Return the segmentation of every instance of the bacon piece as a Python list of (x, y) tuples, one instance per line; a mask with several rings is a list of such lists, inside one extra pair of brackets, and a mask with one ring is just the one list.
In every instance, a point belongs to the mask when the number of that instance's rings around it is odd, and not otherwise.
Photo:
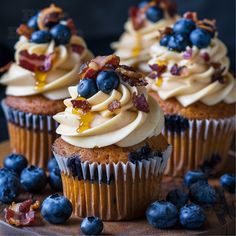
[(84, 46), (76, 44), (72, 44), (71, 47), (72, 47), (72, 51), (78, 53), (78, 54), (82, 54), (85, 49)]
[(71, 18), (67, 19), (67, 25), (70, 29), (72, 34), (75, 35), (77, 34), (77, 30), (73, 20), (74, 19)]
[(12, 61), (10, 62), (5, 65), (1, 67), (0, 68), (0, 73), (6, 72), (10, 67), (11, 66), (13, 62)]
[(210, 57), (208, 53), (206, 52), (205, 52), (200, 55), (203, 59), (205, 62), (209, 62), (210, 61)]
[(171, 2), (167, 0), (161, 0), (156, 2), (160, 2), (160, 7), (163, 11), (167, 11), (167, 13), (168, 13), (170, 17), (174, 17), (176, 14), (177, 10), (177, 6), (175, 2)]
[(198, 20), (197, 13), (195, 12), (191, 12), (190, 11), (186, 12), (183, 16), (183, 18), (190, 19), (194, 21), (195, 22), (199, 21)]
[(31, 35), (34, 31), (35, 30), (29, 27), (25, 24), (21, 24), (17, 29), (16, 31), (18, 35), (22, 35), (29, 39), (31, 36)]
[(136, 95), (136, 94), (134, 91), (132, 99), (133, 101), (134, 106), (140, 111), (147, 113), (151, 112), (150, 111), (149, 105), (144, 94)]
[(45, 55), (29, 54), (27, 50), (21, 50), (19, 54), (19, 65), (26, 69), (31, 71), (33, 72), (37, 71), (44, 72), (51, 70), (53, 63), (53, 54)]
[[(223, 74), (226, 68), (225, 67), (221, 68), (217, 66), (216, 68), (215, 66), (215, 71), (213, 75), (212, 76), (212, 82), (218, 81), (218, 82), (223, 84), (225, 81), (224, 75)], [(214, 68), (214, 65), (213, 66)]]
[(112, 101), (108, 106), (108, 110), (112, 112), (114, 112), (116, 110), (121, 108), (121, 103), (116, 99)]
[(175, 64), (171, 67), (170, 71), (172, 75), (176, 76), (180, 76), (183, 69), (187, 67), (183, 66), (180, 66), (180, 67), (176, 64)]
[(35, 222), (36, 218), (36, 211), (39, 207), (40, 206), (39, 201), (36, 201), (34, 204), (33, 201), (30, 199), (23, 202), (15, 204), (16, 203), (12, 203), (12, 205), (5, 209), (5, 218), (6, 222), (12, 225), (14, 225), (18, 227), (21, 226), (27, 226), (31, 225)]
[(173, 34), (173, 29), (171, 27), (167, 27), (161, 30), (159, 30), (161, 37), (162, 38), (166, 36), (166, 35), (170, 35)]
[[(108, 56), (99, 56), (93, 59), (92, 59), (90, 63), (96, 63), (97, 65), (98, 70), (101, 70), (104, 66), (109, 64), (111, 65), (118, 66), (120, 62), (120, 58), (118, 56), (114, 55), (110, 55)], [(90, 67), (90, 64), (89, 65)]]
[(82, 109), (83, 112), (86, 113), (90, 111), (91, 109), (91, 104), (86, 100), (79, 100), (75, 99), (77, 100), (71, 100), (71, 102), (73, 106), (73, 108), (78, 109)]
[(142, 10), (141, 12), (140, 9), (136, 7), (132, 7), (129, 9), (129, 13), (132, 23), (134, 29), (137, 30), (141, 29), (144, 25), (145, 21), (145, 16)]
[(163, 64), (157, 65), (159, 64), (152, 64), (154, 65), (149, 65), (149, 66), (152, 70), (156, 72), (156, 76), (158, 77), (162, 75), (166, 70), (167, 66)]

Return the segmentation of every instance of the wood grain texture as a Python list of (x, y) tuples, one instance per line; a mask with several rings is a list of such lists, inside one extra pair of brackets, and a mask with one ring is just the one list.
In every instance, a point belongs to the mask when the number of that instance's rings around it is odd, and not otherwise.
[[(104, 222), (104, 228), (103, 235), (158, 235), (162, 236), (167, 235), (235, 235), (235, 216), (236, 202), (233, 194), (225, 193), (223, 191), (219, 186), (218, 179), (213, 179), (209, 182), (216, 187), (219, 201), (213, 208), (206, 209), (207, 221), (203, 228), (200, 230), (185, 230), (178, 225), (174, 228), (170, 230), (163, 230), (155, 229), (147, 223), (145, 219), (135, 220), (136, 221), (116, 222)], [(83, 235), (80, 228), (81, 219), (73, 217), (72, 216), (65, 225), (52, 225), (39, 218), (35, 226), (20, 228), (16, 228), (9, 225), (4, 222), (4, 209), (6, 205), (0, 203), (0, 235), (56, 235)], [(182, 184), (182, 180), (178, 178), (165, 177), (163, 181), (163, 199), (167, 192), (172, 189), (178, 187), (185, 189)], [(0, 143), (0, 162), (2, 165), (2, 158), (10, 152), (8, 142)], [(47, 189), (43, 195), (34, 195), (33, 198), (42, 200), (51, 193)], [(22, 194), (19, 198), (20, 201), (30, 197), (30, 194)]]

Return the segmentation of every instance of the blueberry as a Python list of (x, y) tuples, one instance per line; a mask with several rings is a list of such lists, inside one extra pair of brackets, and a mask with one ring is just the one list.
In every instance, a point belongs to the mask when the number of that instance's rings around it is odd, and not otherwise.
[(27, 26), (35, 30), (38, 30), (38, 24), (37, 19), (38, 21), (38, 15), (34, 15), (36, 16), (32, 16), (29, 20), (28, 19)]
[(81, 231), (86, 235), (100, 235), (103, 229), (103, 222), (97, 217), (92, 216), (84, 218), (81, 224)]
[(220, 182), (223, 188), (231, 193), (234, 193), (235, 190), (236, 178), (235, 174), (225, 174), (220, 177)]
[(178, 35), (174, 35), (170, 37), (168, 44), (168, 48), (171, 50), (172, 50), (180, 52), (185, 51), (186, 47), (191, 45), (190, 44), (188, 37), (184, 35), (176, 34)]
[(31, 34), (31, 42), (39, 44), (47, 43), (51, 41), (51, 34), (47, 31), (43, 30), (39, 30), (34, 32)]
[(164, 201), (156, 201), (150, 205), (146, 212), (146, 216), (147, 220), (152, 226), (156, 228), (165, 229), (173, 227), (177, 222), (178, 218), (178, 213), (177, 209), (172, 203)]
[(190, 39), (193, 45), (197, 46), (200, 49), (205, 48), (209, 46), (211, 41), (211, 37), (209, 33), (202, 29), (196, 29), (192, 31), (190, 35)]
[(14, 171), (18, 174), (20, 174), (23, 169), (27, 167), (28, 163), (27, 159), (22, 155), (18, 154), (11, 154), (5, 157), (7, 158), (4, 159), (4, 163), (3, 163), (5, 168), (10, 169)]
[(92, 96), (98, 92), (97, 83), (96, 85), (96, 80), (92, 78), (85, 78), (81, 80), (80, 81), (77, 87), (77, 91), (79, 95), (87, 99), (88, 98), (92, 97)]
[(189, 34), (194, 30), (196, 26), (195, 27), (195, 22), (189, 19), (182, 19), (178, 20), (174, 25), (173, 28), (174, 33), (177, 34)]
[(117, 74), (112, 70), (108, 70), (106, 71), (101, 71), (98, 75), (96, 81), (97, 81), (97, 85), (98, 89), (105, 93), (109, 94), (113, 89), (117, 89), (119, 85), (119, 78)]
[(47, 168), (49, 172), (53, 170), (54, 168), (58, 168), (59, 170), (59, 168), (56, 158), (52, 158), (48, 161)]
[(160, 44), (162, 46), (168, 46), (168, 45), (171, 35), (165, 35), (162, 39), (161, 37)]
[(139, 8), (142, 8), (146, 6), (150, 1), (141, 1), (138, 5)]
[(171, 191), (167, 194), (166, 200), (170, 202), (176, 206), (178, 208), (182, 207), (183, 206), (187, 203), (189, 198), (187, 193), (184, 192), (179, 189), (175, 189)]
[(206, 182), (204, 181), (198, 181), (190, 186), (189, 197), (190, 195), (190, 200), (194, 203), (201, 205), (212, 205), (216, 203), (216, 193), (215, 189)]
[(49, 183), (52, 189), (56, 191), (62, 191), (62, 183), (61, 174), (59, 168), (55, 168), (51, 170), (49, 174)]
[(39, 193), (43, 191), (47, 183), (47, 177), (43, 169), (35, 166), (29, 166), (23, 170), (20, 176), (20, 180), (23, 187), (27, 192), (34, 193)]
[(0, 201), (6, 204), (13, 202), (19, 194), (20, 192), (21, 187), (19, 177), (13, 171), (3, 168), (1, 169), (0, 170)]
[(57, 194), (52, 194), (54, 195), (51, 195), (44, 200), (41, 207), (41, 214), (44, 218), (47, 221), (53, 224), (60, 224), (64, 223), (68, 220), (72, 213), (73, 209), (71, 202), (65, 197), (61, 195)]
[(151, 7), (149, 7), (146, 12), (146, 16), (148, 20), (154, 23), (155, 23), (163, 18), (164, 14), (163, 15), (163, 10), (155, 6)]
[(187, 205), (186, 205), (180, 209), (179, 219), (182, 226), (188, 229), (198, 229), (202, 227), (206, 220), (205, 212), (204, 211), (199, 205), (193, 204), (189, 204)]
[(206, 181), (207, 183), (207, 177), (202, 171), (198, 170), (192, 170), (194, 171), (189, 171), (185, 174), (184, 179), (184, 184), (188, 187), (192, 186), (190, 185), (196, 182), (201, 180), (202, 181)]
[(61, 44), (63, 45), (68, 44), (71, 38), (71, 33), (70, 28), (64, 25), (60, 24), (56, 25), (50, 30), (50, 32), (55, 41), (56, 45), (60, 45)]

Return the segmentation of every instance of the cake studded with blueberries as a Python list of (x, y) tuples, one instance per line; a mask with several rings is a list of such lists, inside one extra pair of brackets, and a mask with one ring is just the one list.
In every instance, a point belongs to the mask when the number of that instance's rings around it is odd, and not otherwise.
[(1, 78), (0, 83), (7, 86), (6, 91), (7, 96), (2, 103), (8, 122), (10, 140), (12, 151), (25, 155), (28, 159), (30, 164), (38, 165), (42, 167), (46, 167), (47, 160), (51, 155), (51, 145), (56, 137), (55, 129), (57, 124), (51, 117), (64, 109), (63, 99), (69, 96), (67, 88), (70, 85), (76, 83), (76, 76), (79, 70), (81, 64), (92, 58), (92, 54), (87, 48), (86, 44), (82, 38), (77, 35), (77, 30), (72, 19), (65, 16), (63, 10), (52, 3), (50, 6), (40, 11), (25, 24), (21, 24), (16, 31), (20, 37), (15, 46), (15, 62), (10, 65), (7, 72)]
[(162, 135), (161, 131), (164, 125), (164, 114), (153, 98), (148, 95), (145, 88), (146, 82), (143, 75), (129, 66), (120, 65), (120, 58), (114, 55), (108, 56), (99, 56), (82, 66), (79, 76), (79, 82), (77, 86), (69, 87), (70, 97), (64, 101), (66, 107), (65, 111), (57, 114), (53, 117), (59, 124), (56, 132), (62, 136), (53, 143), (53, 151), (62, 173), (63, 189), (64, 194), (70, 199), (73, 205), (75, 214), (82, 217), (95, 215), (105, 220), (120, 220), (136, 218), (144, 215), (146, 207), (159, 197), (161, 178), (171, 152), (171, 147)]
[(165, 114), (166, 124), (164, 133), (167, 138), (175, 147), (172, 160), (168, 165), (166, 173), (177, 175), (183, 175), (186, 170), (201, 168), (211, 172), (216, 172), (222, 169), (227, 159), (227, 153), (229, 149), (235, 129), (236, 82), (233, 76), (229, 71), (230, 67), (230, 62), (227, 56), (227, 49), (223, 42), (219, 39), (216, 30), (216, 21), (207, 19), (199, 20), (197, 14), (193, 12), (188, 12), (171, 27), (168, 27), (163, 30), (161, 39), (151, 47), (151, 51), (152, 59), (148, 62), (152, 71), (147, 77), (149, 92), (159, 103)]
[(176, 6), (173, 2), (166, 0), (153, 0), (151, 1), (141, 1), (138, 6), (131, 7), (129, 11), (129, 18), (124, 27), (125, 31), (122, 35), (118, 42), (114, 42), (111, 46), (116, 51), (115, 53), (121, 58), (121, 62), (127, 65), (132, 66), (143, 72), (148, 73), (150, 69), (147, 64), (150, 57), (149, 51), (151, 46), (156, 42), (157, 38), (160, 38), (160, 30), (166, 27), (171, 25), (175, 22), (178, 17), (176, 14)]

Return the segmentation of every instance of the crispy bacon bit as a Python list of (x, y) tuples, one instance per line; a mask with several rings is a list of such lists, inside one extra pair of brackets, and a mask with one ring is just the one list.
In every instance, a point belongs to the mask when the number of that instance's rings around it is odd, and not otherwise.
[(71, 47), (72, 47), (72, 51), (78, 53), (78, 54), (82, 54), (85, 48), (84, 47), (84, 46), (76, 44), (72, 44)]
[(112, 112), (114, 112), (116, 110), (121, 108), (121, 103), (116, 99), (112, 101), (108, 106), (108, 110)]
[(213, 33), (214, 32), (216, 31), (216, 20), (213, 20), (205, 19), (201, 21), (197, 21), (197, 25), (199, 29), (200, 28)]
[(199, 21), (198, 20), (197, 13), (195, 12), (191, 12), (190, 11), (186, 12), (183, 16), (183, 18), (190, 19), (194, 21), (195, 22)]
[(45, 55), (29, 54), (27, 50), (21, 50), (19, 54), (19, 65), (26, 69), (31, 71), (34, 72), (38, 71), (42, 72), (46, 72), (50, 70), (51, 70), (52, 66), (53, 56), (53, 54)]
[(193, 52), (192, 48), (188, 47), (187, 49), (183, 54), (183, 58), (187, 60), (191, 59), (192, 57)]
[(203, 59), (205, 62), (209, 62), (210, 61), (210, 57), (208, 53), (206, 52), (205, 52), (200, 55)]
[(159, 1), (156, 1), (157, 3), (160, 2), (160, 7), (169, 14), (170, 17), (174, 17), (176, 14), (177, 10), (177, 6), (175, 2), (171, 2), (167, 0), (163, 0)]
[(16, 31), (18, 35), (22, 35), (29, 39), (31, 36), (31, 35), (34, 31), (35, 30), (29, 27), (25, 24), (21, 24), (17, 29)]
[(173, 33), (173, 29), (171, 27), (167, 27), (161, 30), (159, 30), (161, 37), (162, 38), (166, 36), (167, 35), (169, 35)]
[(70, 29), (72, 34), (75, 35), (77, 34), (77, 30), (75, 25), (73, 19), (69, 18), (67, 21), (67, 25)]
[(140, 111), (147, 113), (151, 112), (150, 111), (149, 105), (144, 94), (136, 95), (136, 93), (133, 93), (133, 98), (132, 98), (134, 106)]
[(147, 77), (154, 80), (155, 79), (158, 77), (156, 72), (154, 71), (153, 71), (147, 75)]
[(39, 201), (36, 201), (34, 204), (31, 199), (20, 203), (14, 204), (16, 203), (12, 203), (12, 205), (5, 209), (5, 218), (6, 222), (12, 225), (14, 225), (18, 227), (21, 226), (27, 226), (31, 225), (35, 222), (36, 218), (36, 211), (39, 207), (40, 206)]
[(143, 12), (142, 11), (141, 12), (139, 8), (135, 7), (131, 7), (129, 10), (129, 13), (132, 23), (134, 29), (137, 30), (141, 29), (144, 25), (145, 21), (145, 16)]
[(175, 64), (171, 67), (170, 71), (172, 75), (176, 76), (180, 76), (183, 69), (187, 67), (183, 66), (180, 66), (180, 67), (176, 64)]
[(91, 109), (91, 104), (86, 100), (71, 100), (71, 102), (73, 106), (73, 108), (80, 109), (82, 109), (83, 112), (86, 113), (90, 111)]
[(167, 66), (164, 64), (152, 64), (154, 65), (149, 65), (150, 68), (155, 72), (156, 76), (157, 77), (161, 76), (166, 70)]
[[(223, 74), (226, 68), (225, 67), (221, 68), (217, 65), (220, 63), (215, 63), (215, 65), (213, 64), (214, 69), (215, 68), (215, 72), (214, 73), (212, 76), (212, 83), (216, 81), (218, 81), (220, 83), (224, 83), (225, 81), (224, 75)], [(215, 66), (217, 67), (215, 67), (214, 67)]]
[(11, 66), (13, 62), (12, 61), (10, 62), (5, 65), (1, 67), (0, 68), (0, 73), (6, 72), (10, 67)]
[(110, 64), (116, 66), (118, 66), (120, 62), (120, 58), (118, 56), (114, 55), (111, 55), (107, 56), (99, 56), (91, 60), (91, 63), (96, 63), (98, 67), (98, 69), (102, 69), (105, 65)]

